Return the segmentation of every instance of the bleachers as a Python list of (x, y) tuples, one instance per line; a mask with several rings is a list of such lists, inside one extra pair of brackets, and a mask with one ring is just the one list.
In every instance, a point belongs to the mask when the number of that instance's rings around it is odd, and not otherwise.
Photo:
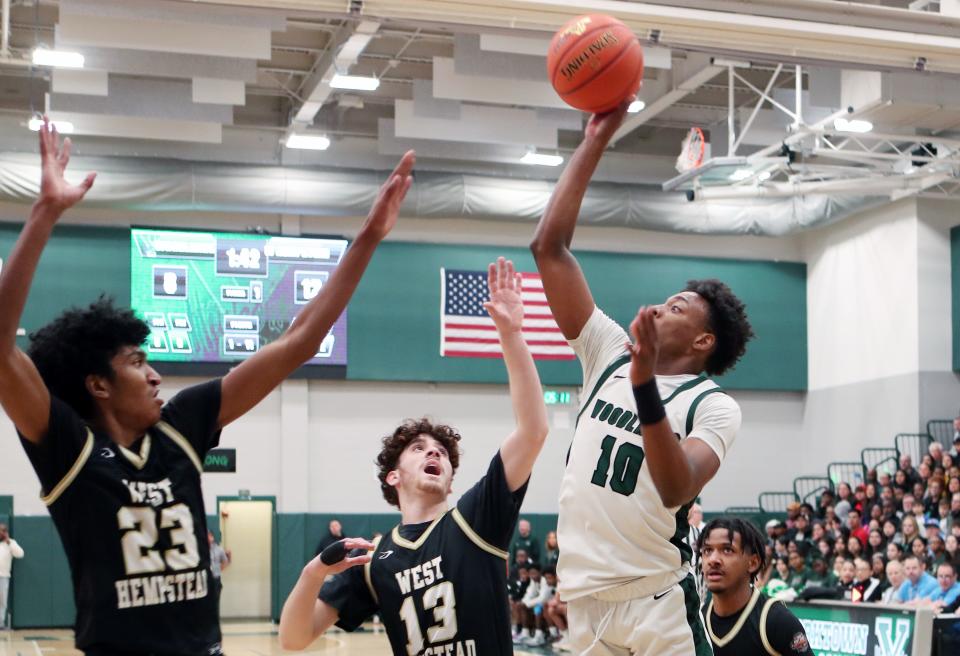
[(943, 445), (945, 450), (950, 450), (953, 445), (953, 438), (955, 431), (952, 420), (932, 420), (927, 422), (927, 433), (932, 439), (939, 442)]
[(852, 489), (866, 481), (866, 472), (862, 462), (833, 462), (828, 464), (827, 469), (827, 475), (831, 483), (834, 490), (840, 482), (847, 482)]
[(731, 514), (782, 513), (791, 501), (798, 501), (816, 506), (821, 493), (828, 489), (835, 491), (839, 482), (846, 482), (853, 488), (866, 482), (866, 475), (869, 470), (886, 471), (893, 474), (899, 466), (899, 457), (904, 454), (909, 454), (914, 464), (919, 463), (933, 441), (939, 441), (947, 452), (952, 449), (954, 432), (953, 419), (928, 420), (926, 433), (900, 433), (894, 437), (894, 447), (869, 447), (862, 449), (860, 462), (834, 462), (827, 465), (827, 476), (808, 475), (794, 478), (792, 492), (774, 491), (763, 492), (758, 496), (759, 507), (728, 507), (725, 512)]
[(802, 476), (794, 479), (794, 493), (802, 503), (809, 503), (815, 507), (817, 506), (817, 500), (821, 493), (828, 489), (833, 489), (830, 479), (823, 476)]

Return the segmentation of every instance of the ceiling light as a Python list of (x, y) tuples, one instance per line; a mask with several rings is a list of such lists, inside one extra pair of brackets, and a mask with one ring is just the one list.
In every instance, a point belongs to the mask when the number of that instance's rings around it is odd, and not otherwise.
[(549, 155), (533, 152), (528, 152), (520, 159), (520, 163), (531, 165), (551, 166), (552, 167), (558, 166), (562, 164), (564, 160), (562, 156), (556, 155)]
[(285, 143), (286, 147), (294, 149), (325, 150), (329, 148), (331, 142), (327, 136), (321, 135), (294, 134), (289, 135)]
[(46, 66), (62, 68), (82, 68), (84, 65), (84, 56), (79, 53), (38, 48), (32, 51), (32, 64), (40, 66)]
[(645, 102), (641, 100), (635, 100), (628, 106), (627, 113), (637, 113), (644, 110), (646, 106)]
[(771, 172), (769, 171), (764, 171), (759, 174), (758, 179), (760, 182), (765, 181), (771, 178), (772, 176)]
[(870, 132), (873, 128), (873, 124), (869, 121), (858, 119), (847, 119), (839, 118), (834, 121), (834, 127), (837, 131), (846, 132), (863, 133)]
[[(68, 121), (49, 121), (56, 129), (60, 134), (70, 134), (74, 132), (74, 124)], [(43, 125), (43, 120), (39, 118), (31, 118), (28, 122), (29, 129), (33, 131), (39, 131)]]
[(741, 168), (734, 171), (729, 177), (730, 180), (735, 181), (741, 181), (749, 178), (753, 176), (753, 172), (752, 169), (745, 168)]
[(375, 90), (379, 87), (380, 82), (378, 78), (374, 77), (344, 75), (338, 74), (334, 75), (329, 84), (330, 87), (339, 89), (362, 90), (370, 91)]

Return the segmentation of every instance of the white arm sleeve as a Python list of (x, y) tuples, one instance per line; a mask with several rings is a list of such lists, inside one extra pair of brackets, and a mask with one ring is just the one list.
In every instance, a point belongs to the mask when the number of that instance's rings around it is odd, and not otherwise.
[(708, 444), (722, 462), (731, 448), (741, 424), (742, 417), (740, 408), (736, 401), (726, 394), (718, 392), (705, 396), (696, 410), (693, 428), (688, 437), (702, 440)]
[(606, 368), (619, 357), (628, 355), (626, 344), (629, 340), (627, 333), (622, 327), (611, 319), (596, 306), (592, 314), (577, 337), (569, 342), (580, 361), (583, 369), (583, 388), (588, 394)]
[(9, 544), (10, 549), (12, 557), (18, 559), (24, 557), (24, 551), (16, 541), (11, 538)]

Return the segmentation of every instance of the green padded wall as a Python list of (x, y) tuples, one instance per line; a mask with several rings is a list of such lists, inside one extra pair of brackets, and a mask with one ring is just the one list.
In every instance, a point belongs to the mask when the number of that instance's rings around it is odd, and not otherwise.
[[(503, 364), (498, 360), (466, 358), (444, 358), (439, 355), (441, 267), (482, 271), (499, 254), (514, 260), (520, 270), (535, 271), (533, 258), (527, 249), (495, 247), (399, 243), (385, 243), (379, 248), (350, 305), (348, 352), (348, 379), (480, 382), (506, 382)], [(720, 380), (727, 387), (745, 389), (806, 390), (807, 380), (806, 265), (801, 263), (582, 252), (577, 254), (599, 306), (622, 325), (627, 325), (641, 304), (659, 303), (685, 286), (687, 279), (716, 277), (728, 283), (745, 302), (757, 336), (738, 368)], [(544, 384), (580, 384), (581, 370), (576, 361), (540, 361), (538, 367)]]
[[(440, 312), (440, 271), (442, 267), (481, 270), (498, 254), (512, 258), (522, 270), (536, 270), (528, 249), (387, 242), (380, 247), (349, 307), (348, 338), (348, 378), (363, 380), (395, 380), (505, 383), (502, 361), (486, 359), (442, 358), (439, 354)], [(750, 344), (747, 355), (735, 370), (720, 380), (723, 385), (736, 389), (805, 390), (807, 384), (806, 265), (802, 263), (698, 258), (673, 256), (584, 252), (577, 254), (599, 305), (618, 322), (627, 325), (641, 304), (658, 303), (682, 288), (688, 279), (716, 277), (727, 282), (746, 303), (758, 338)], [(58, 226), (41, 260), (22, 322), (28, 333), (43, 325), (68, 305), (83, 305), (104, 292), (115, 297), (120, 304), (129, 304), (129, 231), (125, 229)], [(544, 384), (580, 384), (580, 367), (575, 361), (544, 361), (538, 364)], [(21, 226), (0, 223), (0, 257), (7, 258)]]
[[(28, 334), (51, 320), (67, 307), (87, 305), (103, 293), (114, 297), (119, 305), (129, 305), (130, 290), (129, 229), (57, 226), (41, 258), (21, 322)], [(6, 261), (22, 226), (15, 224), (0, 224), (0, 256)], [(24, 349), (28, 343), (26, 337), (18, 337), (18, 345)]]
[(15, 538), (24, 549), (25, 557), (15, 562), (13, 574), (12, 607), (15, 628), (28, 627), (68, 627), (73, 625), (75, 612), (69, 566), (58, 534), (49, 516), (15, 516)]

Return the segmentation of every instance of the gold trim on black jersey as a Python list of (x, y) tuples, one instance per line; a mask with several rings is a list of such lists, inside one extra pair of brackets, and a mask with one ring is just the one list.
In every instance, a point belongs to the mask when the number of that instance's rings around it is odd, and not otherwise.
[(191, 460), (199, 473), (203, 473), (203, 467), (200, 459), (190, 443), (183, 435), (172, 426), (166, 422), (161, 420), (155, 425), (183, 450)]
[(399, 525), (395, 526), (392, 531), (392, 539), (394, 543), (401, 547), (412, 550), (416, 550), (420, 548), (446, 513), (446, 512), (434, 519), (430, 525), (415, 542), (411, 542), (402, 537), (399, 532)]
[(49, 494), (45, 496), (41, 494), (41, 501), (47, 506), (52, 505), (62, 494), (78, 475), (80, 471), (91, 455), (94, 445), (94, 437), (92, 431), (87, 427), (87, 439), (77, 459), (67, 473), (53, 489)]
[(151, 446), (151, 439), (149, 433), (146, 433), (141, 443), (140, 453), (138, 454), (121, 445), (117, 445), (122, 455), (132, 464), (138, 469), (142, 469), (146, 464), (149, 457)]
[(509, 561), (509, 554), (491, 545), (485, 541), (475, 532), (456, 507), (452, 511), (452, 517), (467, 537), (481, 549), (493, 555)]
[(374, 545), (374, 549), (371, 553), (371, 560), (364, 564), (364, 577), (365, 581), (374, 601), (379, 605), (379, 598), (372, 583), (372, 575), (371, 571), (373, 559), (377, 552), (382, 536), (378, 536), (373, 541)]
[(755, 587), (752, 595), (748, 603), (741, 612), (737, 621), (730, 631), (723, 638), (719, 638), (714, 632), (712, 626), (711, 618), (713, 610), (713, 600), (711, 599), (706, 615), (706, 624), (710, 639), (718, 647), (724, 647), (736, 637), (748, 618), (760, 596), (760, 590)]
[(761, 612), (760, 619), (760, 635), (762, 643), (765, 648), (771, 656), (782, 656), (772, 646), (768, 639), (766, 627), (767, 617), (769, 612), (772, 607), (778, 600), (770, 597), (766, 602)]

